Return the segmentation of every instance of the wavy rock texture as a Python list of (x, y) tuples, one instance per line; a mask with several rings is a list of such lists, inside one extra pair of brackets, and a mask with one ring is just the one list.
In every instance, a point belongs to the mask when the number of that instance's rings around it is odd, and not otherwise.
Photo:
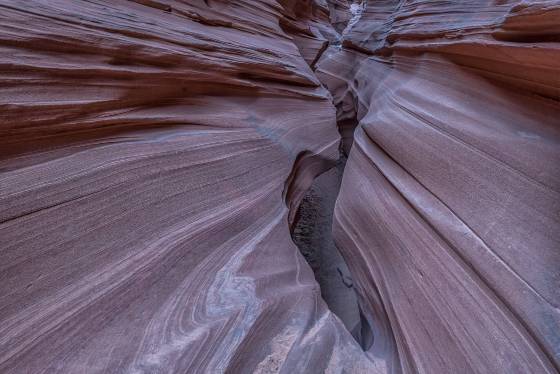
[[(256, 372), (369, 371), (373, 365), (338, 319), (326, 307), (308, 265), (290, 239), (287, 206), (294, 206), (316, 174), (324, 170), (339, 156), (335, 114), (328, 92), (322, 88), (293, 40), (310, 45), (304, 58), (315, 60), (310, 47), (325, 44), (318, 28), (329, 31), (328, 8), (311, 3), (294, 13), (294, 6), (273, 1), (42, 1), (1, 1), (0, 6), (1, 121), (0, 202), (0, 373), (87, 373)], [(289, 24), (307, 25), (316, 33), (301, 35)]]
[(557, 373), (560, 363), (560, 104), (559, 2), (478, 1), (468, 2), (439, 1), (369, 1), (353, 27), (344, 34), (342, 49), (334, 46), (325, 52), (318, 64), (317, 75), (333, 93), (340, 121), (359, 120), (335, 212), (334, 236), (351, 269), (364, 311), (373, 322), (375, 340), (369, 354), (387, 363), (388, 372), (459, 373)]
[[(86, 1), (53, 0), (0, 0), (0, 373), (324, 373), (556, 373), (560, 365), (560, 227), (560, 72), (559, 2), (455, 1), (186, 0)], [(338, 154), (337, 119), (347, 152), (358, 123), (334, 214), (334, 238), (348, 263), (363, 315), (373, 330), (373, 344), (364, 352), (340, 320), (325, 305), (312, 271), (289, 237), (297, 207), (316, 176), (333, 166)]]

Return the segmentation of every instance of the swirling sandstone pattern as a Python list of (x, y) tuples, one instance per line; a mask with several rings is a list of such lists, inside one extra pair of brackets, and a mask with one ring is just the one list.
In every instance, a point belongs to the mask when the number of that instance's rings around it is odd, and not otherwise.
[[(556, 373), (560, 365), (560, 229), (560, 82), (559, 27), (560, 5), (556, 2), (452, 1), (180, 0), (0, 0), (0, 373), (323, 373)], [(350, 267), (363, 313), (374, 330), (373, 345), (364, 352), (337, 317), (326, 308), (309, 267), (289, 237), (298, 203), (316, 176), (331, 167), (338, 156), (337, 119), (348, 151), (353, 128), (359, 120), (335, 213), (334, 236)]]
[(313, 275), (289, 237), (287, 211), (318, 172), (339, 156), (334, 107), (285, 28), (291, 22), (328, 25), (328, 9), (315, 5), (299, 9), (299, 19), (291, 17), (292, 7), (272, 1), (42, 1), (1, 1), (0, 8), (1, 115), (0, 234), (0, 373), (64, 373), (277, 372), (341, 371), (343, 366), (361, 372), (372, 366), (342, 324), (325, 306)]

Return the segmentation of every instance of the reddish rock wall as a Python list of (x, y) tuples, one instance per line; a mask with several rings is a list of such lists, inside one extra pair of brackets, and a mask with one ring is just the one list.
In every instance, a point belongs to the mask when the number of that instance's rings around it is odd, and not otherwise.
[[(560, 91), (559, 3), (555, 1), (429, 1), (153, 0), (124, 1), (0, 0), (0, 337), (0, 372), (5, 373), (206, 373), (556, 373), (560, 365), (560, 228)], [(327, 309), (309, 266), (290, 239), (289, 228), (301, 198), (316, 176), (334, 165), (338, 152), (337, 119), (348, 151), (353, 127), (357, 127), (334, 216), (334, 237), (349, 266), (363, 313), (374, 334), (373, 345), (364, 353), (340, 320)]]
[(359, 121), (335, 212), (334, 236), (349, 263), (365, 310), (374, 322), (374, 345), (370, 352), (378, 359), (383, 358), (393, 372), (457, 373), (554, 373), (560, 365), (560, 292), (560, 168), (560, 62), (558, 2), (471, 2), (369, 1), (359, 20), (344, 36), (341, 49), (333, 47), (326, 51), (318, 65), (317, 74), (334, 95), (340, 120), (356, 117)]
[[(290, 372), (365, 370), (371, 365), (340, 321), (327, 310), (311, 271), (290, 239), (287, 206), (294, 206), (314, 177), (338, 157), (338, 133), (329, 93), (321, 87), (292, 38), (297, 33), (286, 24), (329, 29), (327, 6), (295, 7), (273, 1), (4, 1), (0, 3), (1, 124), (0, 129), (0, 373), (68, 373), (275, 372), (281, 368)], [(311, 34), (299, 38), (321, 45)], [(313, 61), (313, 52), (307, 51), (304, 57)]]

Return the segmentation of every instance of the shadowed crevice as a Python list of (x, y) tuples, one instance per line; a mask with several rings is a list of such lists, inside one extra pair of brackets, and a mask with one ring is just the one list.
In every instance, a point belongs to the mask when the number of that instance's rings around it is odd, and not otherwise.
[(346, 157), (341, 149), (340, 157), (335, 166), (317, 177), (302, 198), (296, 213), (292, 227), (292, 238), (309, 264), (320, 287), (322, 296), (331, 311), (339, 317), (349, 331), (364, 350), (368, 349), (373, 341), (373, 335), (369, 324), (360, 311), (351, 275), (345, 262), (334, 242), (332, 235), (332, 225), (334, 206), (338, 194), (346, 161)]

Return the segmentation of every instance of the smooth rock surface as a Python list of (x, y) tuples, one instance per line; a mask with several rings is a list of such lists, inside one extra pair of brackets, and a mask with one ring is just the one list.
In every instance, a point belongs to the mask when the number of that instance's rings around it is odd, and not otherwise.
[(302, 55), (292, 36), (282, 27), (291, 22), (329, 27), (327, 5), (298, 8), (298, 18), (292, 21), (293, 6), (272, 1), (42, 1), (2, 1), (0, 5), (1, 123), (0, 132), (0, 373), (209, 373), (370, 371), (373, 365), (337, 317), (326, 308), (312, 272), (289, 237), (288, 212), (315, 177), (337, 159), (339, 139), (330, 95), (319, 83), (308, 64), (313, 52)]
[(460, 373), (557, 373), (560, 363), (560, 174), (560, 49), (558, 27), (559, 2), (494, 2), (368, 1), (358, 21), (344, 35), (341, 48), (332, 47), (324, 53), (315, 72), (333, 94), (339, 120), (359, 119), (335, 212), (334, 238), (348, 262), (364, 312), (374, 321), (374, 344), (369, 352), (387, 363), (389, 372)]

